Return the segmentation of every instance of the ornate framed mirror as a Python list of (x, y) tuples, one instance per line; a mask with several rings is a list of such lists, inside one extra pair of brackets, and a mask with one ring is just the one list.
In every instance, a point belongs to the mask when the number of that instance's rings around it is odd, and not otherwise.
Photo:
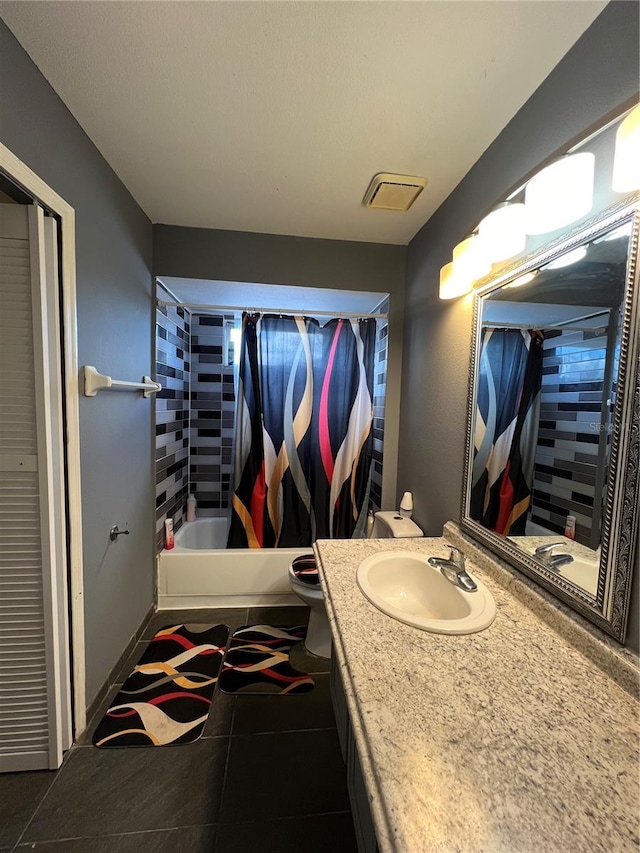
[(475, 297), (461, 525), (467, 533), (539, 583), (621, 642), (625, 636), (638, 523), (640, 427), (640, 298), (637, 261), (640, 213), (636, 204), (611, 213), (479, 288)]

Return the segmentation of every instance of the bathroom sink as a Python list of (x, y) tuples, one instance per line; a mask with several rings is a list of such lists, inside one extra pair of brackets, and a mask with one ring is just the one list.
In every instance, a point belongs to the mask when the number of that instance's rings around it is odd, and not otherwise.
[(364, 595), (373, 605), (386, 614), (399, 621), (432, 633), (465, 634), (481, 631), (492, 623), (496, 612), (494, 599), (488, 589), (474, 576), (478, 590), (467, 593), (446, 579), (438, 568), (428, 565), (428, 557), (407, 551), (390, 551), (379, 553), (365, 559), (359, 566), (357, 572), (357, 582)]
[(591, 595), (595, 597), (597, 593), (598, 578), (599, 572), (599, 564), (596, 559), (588, 560), (578, 556), (574, 556), (573, 561), (560, 566), (557, 571), (557, 574), (584, 590)]

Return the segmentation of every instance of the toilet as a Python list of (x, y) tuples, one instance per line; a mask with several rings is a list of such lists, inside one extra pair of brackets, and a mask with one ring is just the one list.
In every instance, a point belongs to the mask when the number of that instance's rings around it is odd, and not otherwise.
[(319, 580), (315, 556), (311, 554), (307, 554), (294, 559), (289, 568), (289, 577), (291, 590), (310, 608), (310, 614), (306, 637), (304, 642), (307, 651), (317, 656), (327, 658), (331, 656), (331, 635), (321, 586)]
[(371, 539), (397, 538), (422, 538), (424, 534), (420, 527), (408, 517), (402, 515), (396, 511), (380, 511), (375, 514), (373, 529)]
[[(329, 658), (331, 654), (331, 635), (315, 558), (313, 554), (307, 554), (294, 559), (289, 568), (290, 589), (306, 604), (310, 607), (310, 615), (305, 642), (306, 650), (316, 656)], [(402, 516), (397, 511), (382, 511), (375, 514), (371, 538), (381, 539), (388, 538), (422, 538), (423, 532), (410, 518)]]

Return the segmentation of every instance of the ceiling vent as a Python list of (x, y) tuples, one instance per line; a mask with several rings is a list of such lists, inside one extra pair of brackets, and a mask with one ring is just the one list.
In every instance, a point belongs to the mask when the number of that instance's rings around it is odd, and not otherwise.
[(373, 178), (363, 198), (363, 205), (370, 207), (380, 209), (402, 211), (408, 210), (427, 184), (427, 179), (421, 177), (383, 173), (378, 173)]

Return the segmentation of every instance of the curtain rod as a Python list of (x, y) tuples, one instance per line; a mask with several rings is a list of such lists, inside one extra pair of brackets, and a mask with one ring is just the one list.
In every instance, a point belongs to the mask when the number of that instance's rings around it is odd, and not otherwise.
[(523, 330), (541, 330), (559, 328), (563, 328), (568, 331), (592, 331), (605, 327), (601, 326), (584, 326), (568, 325), (570, 324), (592, 319), (606, 315), (608, 319), (612, 309), (606, 309), (578, 317), (571, 320), (559, 321), (555, 323), (544, 324), (543, 326), (536, 324), (519, 324), (504, 322), (503, 324), (496, 321), (492, 324), (483, 322), (483, 328), (491, 328), (495, 329), (504, 328), (511, 328)]
[[(531, 324), (525, 325), (506, 323), (487, 324), (483, 323), (482, 326), (483, 329), (516, 329), (522, 331), (543, 331), (557, 328), (563, 324), (557, 324), (540, 326)], [(595, 331), (606, 328), (603, 326), (562, 326), (562, 330), (567, 331)]]
[(247, 306), (213, 305), (206, 305), (200, 304), (175, 302), (156, 299), (157, 305), (164, 307), (180, 307), (195, 310), (236, 311), (250, 311), (254, 313), (302, 315), (319, 316), (326, 316), (344, 318), (361, 318), (388, 319), (388, 313), (348, 312), (325, 311), (309, 309), (305, 311), (299, 309), (283, 308), (248, 308)]
[(552, 328), (565, 326), (570, 323), (593, 319), (601, 316), (605, 316), (609, 317), (610, 313), (610, 308), (595, 312), (583, 315), (572, 320), (560, 321), (550, 326), (547, 326), (547, 328)]

